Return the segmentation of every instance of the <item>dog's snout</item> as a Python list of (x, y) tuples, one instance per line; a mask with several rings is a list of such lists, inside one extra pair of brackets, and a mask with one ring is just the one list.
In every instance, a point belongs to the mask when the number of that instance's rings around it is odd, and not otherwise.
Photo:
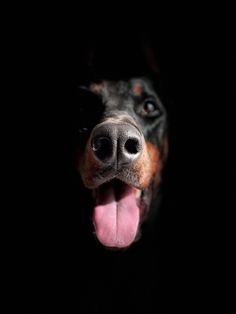
[(93, 130), (91, 138), (91, 147), (95, 156), (99, 161), (103, 163), (116, 164), (119, 166), (127, 165), (131, 163), (139, 157), (142, 151), (143, 147), (143, 139), (141, 134), (138, 129), (134, 126), (130, 124), (126, 123), (103, 123), (99, 125)]

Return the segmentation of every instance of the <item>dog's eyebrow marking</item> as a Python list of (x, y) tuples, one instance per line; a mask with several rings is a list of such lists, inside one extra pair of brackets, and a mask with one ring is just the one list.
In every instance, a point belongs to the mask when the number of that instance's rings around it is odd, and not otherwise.
[(144, 89), (141, 83), (136, 83), (132, 88), (132, 92), (134, 96), (141, 97), (143, 95), (144, 91)]
[(96, 94), (100, 94), (101, 93), (104, 86), (103, 83), (92, 83), (89, 88), (90, 90)]

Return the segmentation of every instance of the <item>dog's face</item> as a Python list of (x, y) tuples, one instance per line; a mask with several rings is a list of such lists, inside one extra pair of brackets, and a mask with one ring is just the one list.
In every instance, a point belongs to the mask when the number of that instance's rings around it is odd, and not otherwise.
[(83, 118), (88, 121), (86, 127), (87, 131), (84, 143), (80, 147), (78, 159), (78, 167), (84, 186), (91, 190), (95, 203), (93, 214), (93, 221), (97, 238), (105, 247), (124, 248), (130, 246), (137, 238), (141, 224), (149, 214), (151, 202), (157, 192), (161, 182), (161, 173), (167, 153), (166, 112), (151, 84), (147, 79), (133, 79), (119, 82), (104, 81), (100, 83), (92, 83), (80, 104), (83, 108), (83, 113), (88, 116)]

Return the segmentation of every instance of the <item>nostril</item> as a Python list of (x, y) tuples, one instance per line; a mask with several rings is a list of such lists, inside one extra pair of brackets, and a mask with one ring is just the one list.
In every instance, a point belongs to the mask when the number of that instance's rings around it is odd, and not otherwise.
[(95, 155), (100, 159), (103, 160), (110, 157), (112, 154), (112, 143), (109, 137), (97, 137), (92, 140), (92, 144), (91, 145)]
[(125, 144), (124, 147), (126, 151), (130, 154), (136, 154), (141, 151), (142, 148), (139, 140), (134, 138), (135, 139), (128, 139)]

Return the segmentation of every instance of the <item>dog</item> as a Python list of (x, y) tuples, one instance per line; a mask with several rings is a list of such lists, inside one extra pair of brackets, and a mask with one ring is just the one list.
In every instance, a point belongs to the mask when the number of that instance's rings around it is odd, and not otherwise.
[(79, 87), (80, 93), (79, 103), (80, 109), (80, 115), (85, 127), (81, 129), (80, 145), (77, 158), (77, 168), (85, 188), (91, 190), (94, 202), (93, 221), (96, 237), (102, 245), (109, 248), (122, 249), (127, 248), (141, 237), (141, 225), (151, 217), (151, 211), (155, 211), (154, 200), (159, 197), (158, 194), (161, 184), (162, 171), (168, 154), (167, 113), (150, 80), (144, 77), (139, 77), (126, 80), (115, 81), (105, 80), (91, 83), (86, 87)]

